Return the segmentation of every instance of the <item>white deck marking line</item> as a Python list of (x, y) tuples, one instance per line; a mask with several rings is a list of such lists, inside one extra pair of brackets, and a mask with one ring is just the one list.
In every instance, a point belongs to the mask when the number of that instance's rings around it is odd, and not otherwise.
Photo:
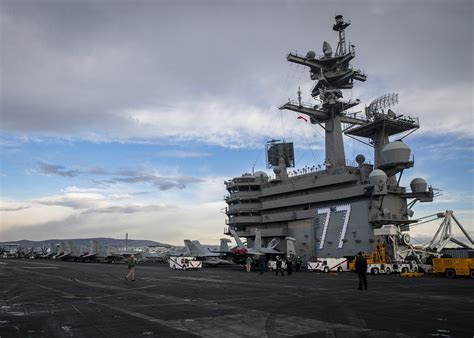
[(153, 317), (137, 312), (114, 306), (104, 303), (95, 301), (91, 301), (91, 303), (99, 305), (131, 316), (145, 320), (149, 322), (162, 325), (176, 330), (194, 334), (196, 333), (190, 331), (186, 328), (176, 327), (176, 325), (173, 325), (166, 321)]
[[(191, 318), (189, 321), (182, 319), (171, 321), (167, 321), (150, 316), (137, 312), (121, 308), (86, 297), (87, 301), (91, 304), (107, 307), (113, 310), (145, 320), (149, 322), (158, 324), (178, 330), (198, 335), (208, 336), (212, 332), (228, 329), (228, 322), (223, 323), (221, 328), (217, 327), (216, 322), (216, 318), (228, 318), (229, 315)], [(379, 331), (346, 324), (327, 322), (300, 317), (273, 314), (265, 311), (247, 309), (247, 315), (253, 317), (267, 320), (271, 317), (277, 316), (283, 321), (288, 320), (288, 323), (295, 323), (295, 321), (302, 321), (312, 325), (303, 326), (303, 331), (312, 330), (308, 333), (321, 331), (322, 328), (327, 331), (329, 329), (339, 329), (363, 332), (374, 333), (378, 332), (383, 333), (388, 333), (385, 331)], [(203, 306), (210, 306), (214, 308), (218, 308), (230, 310), (235, 310), (241, 313), (243, 307), (221, 304), (217, 301), (212, 301), (199, 299), (187, 299), (176, 297), (163, 295), (151, 294), (135, 289), (133, 290), (76, 280), (75, 282), (105, 289), (133, 291), (146, 297), (164, 299), (176, 299), (182, 301), (179, 303), (196, 304)], [(42, 285), (35, 283), (37, 286), (68, 296), (74, 296), (73, 294)], [(283, 327), (277, 333), (284, 336), (292, 335), (296, 332), (293, 326), (291, 334), (285, 331), (287, 329)], [(267, 330), (266, 325), (264, 331), (258, 332), (258, 336), (267, 336)], [(211, 328), (199, 328), (193, 326), (201, 324)]]
[(40, 266), (36, 267), (22, 267), (19, 269), (52, 269), (56, 270), (60, 268), (59, 267), (49, 266)]

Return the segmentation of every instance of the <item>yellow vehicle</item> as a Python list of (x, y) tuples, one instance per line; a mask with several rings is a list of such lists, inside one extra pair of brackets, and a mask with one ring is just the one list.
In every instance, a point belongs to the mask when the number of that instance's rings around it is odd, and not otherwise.
[[(386, 258), (386, 253), (385, 248), (383, 244), (377, 244), (376, 246), (376, 250), (372, 251), (368, 254), (363, 254), (364, 257), (367, 261), (368, 266), (374, 264), (385, 264), (387, 263)], [(351, 271), (355, 271), (355, 259), (352, 260), (352, 261), (348, 263), (348, 269)]]
[(433, 258), (432, 267), (432, 273), (444, 273), (447, 278), (453, 278), (456, 276), (469, 276), (474, 279), (474, 258)]

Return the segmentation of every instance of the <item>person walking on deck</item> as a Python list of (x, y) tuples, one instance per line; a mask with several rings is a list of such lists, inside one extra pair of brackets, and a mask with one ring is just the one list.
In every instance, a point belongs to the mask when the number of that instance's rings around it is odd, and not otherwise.
[(282, 268), (282, 261), (280, 257), (278, 256), (277, 255), (276, 266), (276, 271), (275, 275), (278, 276), (278, 272), (281, 272), (281, 275), (284, 276), (284, 274)]
[(129, 280), (130, 277), (131, 281), (135, 281), (135, 270), (136, 260), (134, 255), (132, 254), (128, 259), (128, 273), (125, 277), (126, 280)]

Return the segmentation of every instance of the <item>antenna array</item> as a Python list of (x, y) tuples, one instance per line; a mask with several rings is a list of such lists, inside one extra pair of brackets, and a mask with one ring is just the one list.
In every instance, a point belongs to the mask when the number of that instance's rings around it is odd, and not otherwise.
[(375, 114), (379, 113), (383, 113), (383, 110), (392, 106), (396, 105), (398, 102), (398, 93), (389, 93), (379, 97), (372, 101), (368, 107), (366, 107), (366, 114), (369, 119), (371, 119), (374, 115)]

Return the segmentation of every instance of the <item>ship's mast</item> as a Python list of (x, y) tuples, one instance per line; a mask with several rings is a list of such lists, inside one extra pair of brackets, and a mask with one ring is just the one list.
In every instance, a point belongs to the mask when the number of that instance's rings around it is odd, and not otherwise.
[(339, 40), (335, 55), (338, 56), (342, 56), (346, 54), (345, 32), (345, 28), (347, 28), (350, 24), (350, 22), (346, 23), (343, 19), (343, 15), (337, 15), (335, 18), (336, 22), (333, 26), (333, 30), (339, 32)]
[(316, 58), (314, 51), (309, 51), (305, 57), (290, 53), (287, 57), (288, 61), (310, 67), (311, 79), (317, 81), (311, 94), (315, 98), (319, 96), (322, 105), (305, 105), (298, 101), (290, 101), (281, 106), (280, 109), (286, 109), (310, 116), (311, 123), (320, 125), (325, 129), (326, 158), (325, 163), (327, 168), (335, 168), (345, 166), (345, 156), (341, 123), (364, 125), (366, 120), (345, 116), (344, 111), (358, 104), (360, 100), (352, 101), (343, 101), (342, 89), (352, 89), (354, 80), (365, 81), (367, 76), (360, 71), (352, 69), (349, 64), (350, 60), (355, 57), (355, 51), (353, 45), (346, 49), (345, 30), (351, 23), (344, 22), (342, 15), (338, 15), (332, 30), (339, 31), (339, 40), (336, 52), (333, 56), (331, 45), (327, 42), (323, 42), (323, 56)]

